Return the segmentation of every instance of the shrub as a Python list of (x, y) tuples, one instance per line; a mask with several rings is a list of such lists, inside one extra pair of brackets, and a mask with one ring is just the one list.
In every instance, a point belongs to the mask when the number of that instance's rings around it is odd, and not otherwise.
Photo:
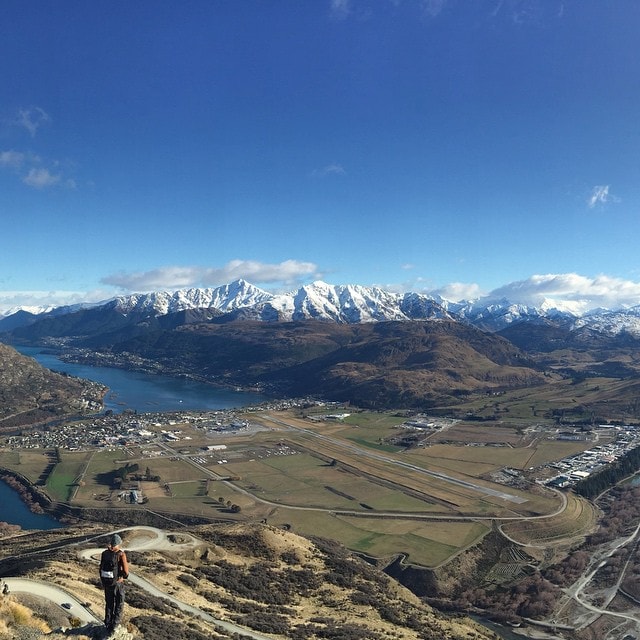
[(262, 613), (256, 614), (247, 614), (238, 618), (238, 622), (243, 625), (260, 632), (267, 633), (278, 634), (288, 636), (290, 626), (288, 618), (279, 614), (263, 611)]
[(154, 616), (143, 615), (134, 617), (131, 621), (138, 629), (144, 638), (153, 638), (153, 640), (212, 640), (211, 635), (202, 633), (190, 625), (184, 624), (174, 620), (159, 616)]
[(136, 608), (143, 609), (152, 609), (161, 614), (169, 614), (174, 612), (175, 606), (172, 602), (167, 599), (154, 596), (140, 589), (130, 587), (127, 591), (126, 597), (127, 603)]
[(177, 579), (182, 582), (188, 586), (192, 588), (196, 587), (198, 583), (198, 579), (191, 575), (185, 573), (181, 573)]

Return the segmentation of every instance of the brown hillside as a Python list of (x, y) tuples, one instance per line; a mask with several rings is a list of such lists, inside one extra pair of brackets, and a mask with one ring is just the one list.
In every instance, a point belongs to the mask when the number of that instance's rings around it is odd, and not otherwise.
[[(401, 640), (487, 640), (494, 636), (466, 618), (446, 619), (382, 572), (352, 555), (338, 545), (322, 540), (311, 541), (285, 531), (266, 526), (236, 524), (200, 526), (170, 534), (157, 550), (128, 551), (131, 571), (154, 584), (160, 591), (214, 617), (278, 639), (309, 640), (332, 638), (363, 640), (381, 640), (392, 637)], [(99, 533), (98, 528), (76, 527), (0, 540), (0, 556), (21, 555), (20, 562), (0, 561), (0, 577), (18, 571), (25, 577), (61, 585), (99, 616), (103, 605), (103, 595), (97, 584), (95, 562), (80, 557), (87, 544), (69, 547), (68, 543)], [(127, 601), (124, 624), (133, 638), (173, 639), (228, 638), (235, 637), (232, 633), (191, 613), (185, 613), (166, 599), (151, 595), (131, 582), (127, 587)], [(130, 529), (122, 533), (124, 549), (134, 549), (141, 538), (148, 547), (149, 531)], [(16, 624), (0, 618), (0, 625), (5, 622), (7, 639), (22, 638)], [(52, 627), (60, 625), (58, 620), (40, 620)], [(54, 633), (51, 638), (62, 638), (69, 634)], [(25, 598), (16, 594), (10, 597), (18, 602)], [(91, 630), (87, 628), (87, 636), (98, 637)], [(72, 635), (82, 638), (79, 629)], [(90, 546), (100, 546), (98, 540)]]
[(287, 323), (234, 322), (230, 323), (191, 325), (118, 343), (113, 349), (158, 361), (171, 370), (201, 374), (213, 380), (240, 385), (261, 384), (279, 394), (294, 396), (312, 394), (338, 400), (350, 401), (366, 407), (397, 406), (427, 406), (436, 402), (452, 401), (460, 394), (541, 384), (544, 378), (520, 350), (505, 339), (453, 321), (411, 322), (390, 322), (348, 325), (308, 321)]
[(42, 367), (34, 359), (23, 356), (11, 347), (0, 343), (0, 430), (9, 430), (15, 426), (44, 421), (71, 414), (83, 413), (92, 408), (98, 408), (104, 389), (98, 384), (56, 373)]

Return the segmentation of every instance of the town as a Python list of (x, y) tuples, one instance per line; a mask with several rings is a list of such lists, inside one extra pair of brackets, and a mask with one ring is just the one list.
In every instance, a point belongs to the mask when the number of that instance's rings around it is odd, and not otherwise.
[[(218, 443), (222, 436), (250, 435), (258, 432), (273, 429), (257, 418), (264, 412), (275, 412), (314, 407), (317, 411), (307, 416), (310, 422), (340, 422), (353, 414), (332, 412), (338, 404), (316, 401), (305, 398), (276, 401), (251, 407), (199, 412), (140, 413), (127, 411), (120, 413), (107, 412), (88, 418), (66, 422), (54, 428), (35, 428), (18, 435), (7, 436), (0, 441), (1, 447), (17, 450), (39, 449), (43, 450), (60, 449), (73, 452), (141, 446), (160, 441), (187, 448), (193, 438), (184, 429), (194, 430), (204, 438), (215, 438)], [(492, 475), (492, 481), (518, 487), (525, 476), (527, 480), (555, 488), (566, 489), (617, 460), (627, 452), (640, 445), (640, 428), (634, 425), (598, 425), (586, 432), (581, 428), (570, 429), (567, 425), (561, 429), (547, 425), (535, 424), (526, 429), (540, 439), (583, 443), (586, 449), (540, 465), (521, 470), (505, 467)], [(418, 414), (398, 421), (396, 432), (387, 439), (390, 444), (424, 447), (430, 446), (432, 437), (443, 434), (460, 420)], [(463, 446), (509, 446), (504, 444), (466, 441)], [(220, 450), (227, 445), (214, 444), (198, 447), (209, 452)], [(196, 457), (198, 448), (192, 448), (182, 452)], [(145, 451), (151, 458), (161, 454), (157, 451)]]

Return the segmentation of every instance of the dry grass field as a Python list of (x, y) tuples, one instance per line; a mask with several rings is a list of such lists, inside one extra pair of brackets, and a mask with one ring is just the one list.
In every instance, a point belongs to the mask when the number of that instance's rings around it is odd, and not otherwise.
[(532, 520), (523, 520), (503, 525), (502, 529), (509, 536), (521, 544), (535, 546), (541, 545), (545, 546), (551, 543), (567, 543), (580, 538), (593, 530), (597, 519), (597, 513), (595, 507), (584, 499), (570, 492), (567, 496), (567, 509), (556, 516), (548, 518)]
[(426, 512), (440, 510), (436, 504), (407, 495), (390, 486), (384, 485), (340, 467), (331, 465), (307, 453), (284, 456), (273, 456), (263, 459), (225, 465), (232, 474), (241, 478), (237, 484), (262, 499), (291, 506), (314, 507), (328, 509), (361, 511), (378, 510)]
[(42, 450), (0, 450), (0, 466), (15, 470), (33, 483), (37, 482), (49, 464), (51, 452)]

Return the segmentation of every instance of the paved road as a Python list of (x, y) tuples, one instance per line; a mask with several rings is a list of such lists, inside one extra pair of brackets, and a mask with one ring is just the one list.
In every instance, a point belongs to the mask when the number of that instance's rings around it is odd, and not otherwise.
[(76, 597), (62, 588), (53, 584), (40, 581), (23, 578), (4, 578), (3, 580), (9, 587), (11, 593), (26, 593), (44, 598), (60, 606), (64, 603), (72, 604), (70, 609), (60, 607), (64, 612), (79, 619), (85, 624), (92, 623), (100, 623), (103, 621), (98, 618), (88, 609), (84, 607), (83, 603)]
[(607, 564), (607, 559), (613, 555), (616, 551), (630, 543), (634, 542), (640, 533), (640, 523), (631, 535), (612, 544), (596, 567), (580, 579), (571, 587), (566, 591), (570, 596), (581, 605), (588, 610), (598, 614), (611, 616), (634, 622), (638, 625), (638, 630), (640, 630), (640, 614), (635, 615), (622, 612), (618, 612), (612, 611), (606, 608), (615, 597), (625, 572), (621, 572), (620, 578), (617, 582), (616, 589), (610, 593), (601, 606), (596, 607), (586, 600), (583, 593), (588, 584), (592, 581), (598, 570)]

